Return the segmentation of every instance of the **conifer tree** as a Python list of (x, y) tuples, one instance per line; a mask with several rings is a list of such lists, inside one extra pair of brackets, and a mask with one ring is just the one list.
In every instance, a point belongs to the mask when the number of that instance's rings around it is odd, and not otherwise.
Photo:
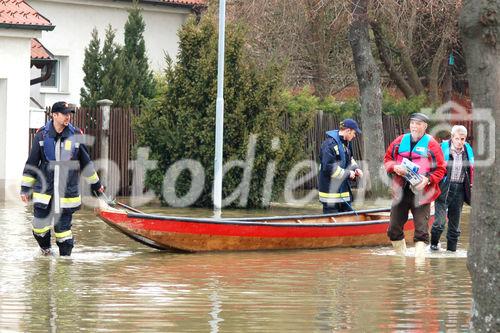
[[(198, 161), (204, 168), (204, 185), (202, 193), (194, 205), (212, 206), (213, 163), (214, 159), (216, 98), (217, 88), (217, 21), (214, 15), (209, 13), (198, 23), (192, 17), (179, 32), (179, 51), (175, 65), (170, 59), (165, 74), (164, 99), (159, 107), (145, 108), (135, 122), (135, 130), (140, 146), (151, 147), (150, 159), (158, 160), (158, 168), (150, 173), (147, 179), (148, 186), (156, 191), (168, 203), (172, 204), (165, 196), (165, 190), (176, 193), (178, 198), (185, 195), (194, 180), (198, 181), (200, 177), (187, 172), (180, 174), (173, 189), (163, 186), (164, 177), (170, 166), (180, 160), (187, 159)], [(245, 36), (242, 28), (228, 23), (226, 31), (224, 150), (224, 161), (246, 160), (249, 145), (255, 137), (255, 154), (249, 187), (248, 197), (239, 196), (227, 205), (253, 207), (269, 204), (262, 198), (265, 185), (266, 169), (271, 163), (277, 163), (273, 189), (274, 194), (281, 192), (289, 167), (305, 156), (300, 141), (305, 142), (305, 136), (296, 141), (290, 141), (290, 133), (285, 133), (280, 125), (285, 111), (281, 101), (282, 83), (282, 71), (279, 67), (258, 68), (245, 53)], [(243, 169), (235, 166), (226, 173), (223, 180), (223, 197), (227, 200), (237, 189), (243, 178)]]
[(101, 79), (102, 89), (101, 98), (105, 99), (109, 99), (113, 101), (115, 106), (122, 106), (123, 92), (123, 85), (124, 71), (123, 64), (120, 60), (119, 56), (121, 52), (122, 47), (115, 43), (115, 31), (110, 24), (108, 26), (102, 51), (101, 62), (102, 66)]
[(80, 105), (86, 107), (96, 107), (96, 101), (100, 99), (102, 86), (101, 83), (101, 64), (100, 41), (97, 30), (95, 27), (92, 32), (92, 37), (88, 47), (85, 48), (85, 55), (83, 67), (84, 75), (84, 87), (81, 88), (80, 96)]
[(121, 66), (125, 69), (123, 72), (123, 94), (121, 103), (123, 106), (138, 107), (144, 105), (144, 100), (154, 97), (154, 80), (152, 71), (149, 69), (148, 60), (146, 53), (145, 44), (143, 34), (145, 30), (145, 24), (138, 3), (134, 0), (134, 6), (129, 12), (129, 16), (124, 28), (124, 34), (125, 44), (121, 52), (120, 57)]

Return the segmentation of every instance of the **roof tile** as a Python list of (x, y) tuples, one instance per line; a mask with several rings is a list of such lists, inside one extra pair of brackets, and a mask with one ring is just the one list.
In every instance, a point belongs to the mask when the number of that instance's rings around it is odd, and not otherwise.
[(159, 0), (167, 4), (188, 5), (207, 5), (207, 0)]
[(22, 0), (0, 0), (0, 24), (4, 25), (21, 26), (31, 26), (40, 28), (46, 28), (46, 30), (52, 30), (54, 26), (51, 23), (51, 22)]
[(51, 53), (35, 38), (34, 37), (31, 41), (31, 59), (40, 59), (46, 60), (53, 59), (53, 57)]

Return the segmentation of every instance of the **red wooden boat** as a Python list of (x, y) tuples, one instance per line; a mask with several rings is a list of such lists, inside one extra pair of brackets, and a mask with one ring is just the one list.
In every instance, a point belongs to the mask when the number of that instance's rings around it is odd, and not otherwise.
[[(247, 218), (227, 218), (219, 219), (164, 216), (118, 210), (110, 207), (97, 209), (98, 216), (108, 224), (133, 239), (144, 244), (158, 249), (176, 252), (229, 251), (252, 250), (295, 249), (389, 245), (390, 243), (386, 234), (389, 222), (389, 209), (376, 209), (360, 211), (356, 213), (350, 212), (325, 215), (287, 216)], [(413, 220), (410, 214), (410, 219), (405, 226), (405, 236), (408, 242), (412, 240), (414, 227)], [(433, 215), (428, 223), (432, 225)]]

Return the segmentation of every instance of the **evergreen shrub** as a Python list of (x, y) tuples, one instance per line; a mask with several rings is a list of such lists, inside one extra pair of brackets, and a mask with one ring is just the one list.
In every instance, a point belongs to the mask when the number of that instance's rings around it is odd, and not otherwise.
[[(157, 83), (163, 93), (160, 99), (150, 103), (134, 121), (134, 128), (137, 134), (138, 145), (150, 147), (150, 159), (158, 160), (158, 168), (148, 173), (145, 183), (165, 201), (162, 188), (166, 172), (175, 162), (185, 159), (197, 160), (204, 167), (204, 175), (192, 175), (185, 170), (178, 177), (173, 190), (179, 198), (189, 191), (194, 177), (205, 177), (203, 192), (193, 205), (208, 207), (212, 206), (213, 169), (215, 149), (215, 128), (217, 81), (217, 20), (213, 14), (207, 12), (198, 23), (193, 17), (185, 23), (179, 32), (179, 49), (176, 63), (167, 58), (167, 66), (163, 79), (165, 83)], [(312, 122), (312, 108), (301, 112), (291, 112), (291, 116), (285, 117), (287, 97), (283, 94), (282, 69), (276, 65), (271, 65), (267, 68), (258, 68), (247, 55), (245, 48), (245, 35), (243, 29), (234, 23), (227, 23), (225, 47), (224, 122), (224, 135), (223, 156), (224, 164), (247, 160), (248, 143), (255, 137), (255, 154), (248, 195), (230, 196), (240, 184), (245, 172), (240, 166), (231, 168), (223, 177), (223, 198), (232, 197), (233, 201), (225, 204), (230, 206), (249, 207), (266, 206), (269, 202), (263, 196), (266, 175), (274, 164), (275, 168), (271, 199), (281, 192), (290, 166), (307, 156), (305, 149), (305, 130)], [(289, 119), (288, 124), (284, 124), (285, 119)]]

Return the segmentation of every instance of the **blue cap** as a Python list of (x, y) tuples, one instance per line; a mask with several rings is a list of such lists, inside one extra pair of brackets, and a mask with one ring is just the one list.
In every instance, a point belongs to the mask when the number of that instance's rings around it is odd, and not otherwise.
[(356, 133), (361, 134), (362, 132), (358, 124), (355, 120), (351, 119), (345, 119), (339, 124), (344, 127), (355, 130)]

